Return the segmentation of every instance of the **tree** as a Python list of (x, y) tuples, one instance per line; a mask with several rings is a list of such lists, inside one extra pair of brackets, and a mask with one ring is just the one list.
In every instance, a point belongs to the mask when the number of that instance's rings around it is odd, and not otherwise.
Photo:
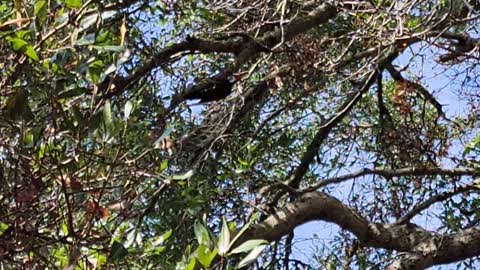
[[(261, 269), (292, 269), (296, 267), (398, 269), (422, 269), (452, 262), (469, 269), (477, 266), (472, 259), (480, 255), (479, 227), (480, 125), (478, 1), (167, 1), (17, 0), (0, 4), (0, 67), (2, 74), (0, 85), (0, 263), (4, 269), (228, 269), (243, 266)], [(316, 219), (340, 226), (329, 250), (319, 250), (310, 266), (291, 258), (295, 227)], [(449, 76), (449, 87), (441, 89), (440, 80)]]

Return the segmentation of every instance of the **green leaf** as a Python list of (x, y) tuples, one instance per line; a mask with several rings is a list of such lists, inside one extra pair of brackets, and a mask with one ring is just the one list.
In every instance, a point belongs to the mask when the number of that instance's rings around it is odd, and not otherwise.
[(114, 241), (111, 247), (111, 252), (110, 259), (114, 261), (116, 261), (123, 260), (126, 256), (128, 254), (128, 250), (120, 243), (118, 241)]
[[(91, 26), (95, 24), (99, 19), (99, 15), (98, 13), (94, 13), (94, 14), (87, 16), (83, 19), (80, 21), (79, 26), (81, 26), (77, 29), (79, 33), (87, 29)], [(104, 20), (114, 16), (118, 11), (114, 10), (115, 11), (109, 11), (103, 12), (100, 16), (101, 19)]]
[(218, 250), (217, 249), (211, 250), (210, 249), (208, 246), (204, 245), (200, 245), (197, 250), (197, 258), (200, 263), (206, 268), (210, 268), (210, 266), (213, 260), (216, 256), (218, 252)]
[(0, 237), (9, 227), (9, 225), (5, 223), (0, 221)]
[(108, 128), (112, 126), (113, 124), (113, 119), (111, 109), (111, 104), (109, 100), (107, 100), (104, 105), (103, 110), (103, 117), (105, 125)]
[(44, 158), (47, 150), (47, 147), (45, 143), (41, 143), (40, 148), (38, 152), (38, 158), (40, 159)]
[(230, 239), (230, 232), (225, 217), (222, 217), (222, 227), (218, 241), (218, 252), (220, 256), (224, 256), (227, 252), (229, 247)]
[(168, 160), (166, 159), (162, 161), (160, 165), (158, 172), (159, 170), (159, 174), (160, 173), (164, 172), (165, 170), (168, 166)]
[(187, 270), (193, 270), (195, 269), (195, 265), (196, 259), (193, 257), (192, 257), (189, 262), (185, 267), (184, 269)]
[(126, 240), (123, 245), (124, 245), (125, 248), (130, 248), (135, 243), (139, 245), (141, 245), (143, 241), (143, 234), (137, 230), (131, 230), (126, 236)]
[(241, 268), (255, 261), (266, 247), (268, 246), (266, 245), (262, 245), (255, 247), (245, 258), (240, 261), (236, 268)]
[(421, 19), (419, 18), (412, 18), (408, 19), (407, 23), (407, 27), (410, 29), (412, 29), (420, 25), (421, 23)]
[(254, 219), (250, 219), (250, 221), (244, 226), (243, 227), (235, 236), (231, 242), (229, 248), (230, 249), (237, 239), (249, 228), (252, 223)]
[(35, 1), (34, 10), (34, 14), (37, 15), (38, 15), (39, 12), (45, 7), (46, 1), (42, 0), (38, 1)]
[(58, 95), (58, 99), (63, 99), (75, 97), (82, 95), (85, 93), (85, 89), (83, 88), (76, 87), (72, 89), (67, 89), (63, 91), (61, 91)]
[(37, 54), (32, 46), (28, 45), (25, 50), (25, 55), (26, 55), (31, 59), (38, 62), (39, 58)]
[(190, 178), (192, 175), (193, 177), (194, 172), (193, 170), (189, 170), (189, 171), (183, 174), (179, 175), (174, 175), (169, 178), (172, 180), (184, 180)]
[(127, 101), (124, 107), (124, 121), (127, 121), (132, 111), (133, 107), (133, 106), (132, 102), (128, 101)]
[(106, 45), (104, 46), (92, 46), (92, 48), (101, 51), (105, 51), (120, 52), (124, 50), (124, 46), (110, 45)]
[(65, 0), (65, 3), (68, 8), (78, 8), (82, 6), (82, 0)]
[(480, 151), (480, 134), (479, 134), (471, 141), (467, 143), (463, 152), (463, 156), (465, 156), (469, 154), (472, 150), (474, 150), (478, 148)]
[(24, 135), (24, 143), (25, 147), (29, 148), (33, 147), (33, 145), (34, 135), (31, 133), (29, 132)]
[(28, 45), (28, 43), (24, 40), (20, 38), (16, 37), (17, 38), (7, 37), (7, 40), (11, 43), (12, 47), (15, 52), (21, 52), (28, 56), (31, 60), (38, 61), (39, 59), (37, 54), (35, 51), (32, 46)]
[(52, 252), (56, 262), (57, 263), (61, 266), (64, 267), (68, 265), (68, 259), (69, 257), (66, 250), (65, 246), (60, 246), (62, 247), (53, 250)]
[(88, 16), (81, 20), (79, 24), (80, 27), (77, 29), (76, 29), (78, 33), (82, 32), (83, 31), (96, 23), (99, 17), (97, 13), (95, 13), (93, 14)]
[(35, 15), (40, 17), (41, 20), (43, 20), (46, 14), (47, 8), (46, 1), (44, 0), (38, 0), (40, 1), (36, 1), (34, 7), (34, 13)]
[(99, 82), (101, 73), (102, 73), (104, 65), (103, 61), (99, 60), (96, 60), (88, 66), (88, 74), (93, 83), (95, 83), (95, 84)]
[(201, 245), (209, 245), (210, 243), (210, 239), (208, 231), (204, 225), (197, 221), (194, 225), (194, 232), (197, 242)]
[(166, 247), (164, 246), (158, 246), (160, 247), (156, 247), (153, 251), (152, 253), (156, 255), (160, 255), (162, 253), (166, 250)]
[(59, 235), (64, 236), (68, 235), (69, 230), (68, 227), (68, 226), (65, 221), (63, 223), (62, 221), (61, 228), (61, 234)]
[(29, 44), (24, 40), (19, 38), (15, 38), (7, 37), (7, 39), (12, 45), (14, 51), (18, 51), (22, 49)]
[(235, 254), (247, 252), (263, 244), (267, 244), (269, 243), (265, 240), (261, 239), (252, 239), (254, 240), (249, 240), (243, 243), (239, 246), (230, 252), (230, 254)]
[(152, 240), (152, 245), (155, 246), (161, 245), (162, 244), (171, 236), (173, 231), (171, 229), (169, 230), (157, 238), (153, 241)]

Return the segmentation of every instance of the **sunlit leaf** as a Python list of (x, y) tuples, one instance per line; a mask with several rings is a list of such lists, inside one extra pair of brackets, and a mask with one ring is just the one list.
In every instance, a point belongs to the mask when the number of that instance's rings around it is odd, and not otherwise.
[(82, 6), (82, 0), (65, 0), (65, 3), (68, 8), (78, 8)]
[(12, 38), (8, 37), (7, 39), (12, 45), (12, 47), (14, 51), (18, 51), (22, 49), (29, 44), (24, 40), (19, 38)]
[(170, 179), (175, 180), (184, 180), (190, 178), (192, 175), (193, 177), (194, 172), (193, 170), (189, 170), (189, 171), (183, 174), (179, 175), (174, 175), (170, 177)]
[(37, 0), (36, 2), (35, 0), (34, 10), (34, 14), (37, 15), (38, 15), (45, 11), (47, 6), (46, 5), (46, 1), (44, 0)]
[(194, 225), (194, 231), (196, 238), (197, 242), (201, 245), (203, 244), (205, 245), (209, 245), (210, 243), (210, 239), (208, 231), (205, 227), (204, 225), (197, 221)]
[(260, 256), (262, 252), (267, 246), (268, 245), (262, 245), (255, 247), (247, 256), (240, 261), (237, 267), (237, 268), (241, 268), (246, 266), (256, 261), (256, 259)]
[(95, 61), (91, 63), (88, 67), (88, 74), (93, 83), (98, 83), (100, 80), (101, 75), (103, 71), (104, 65), (103, 61), (101, 60), (95, 60)]
[(215, 248), (214, 250), (210, 250), (210, 249), (208, 246), (204, 245), (200, 245), (197, 250), (197, 258), (200, 263), (206, 268), (208, 269), (210, 267), (213, 260), (216, 256), (218, 252), (219, 251)]
[(222, 217), (222, 227), (218, 241), (218, 252), (220, 256), (222, 256), (226, 254), (228, 250), (230, 242), (230, 233), (227, 222), (225, 218), (226, 217)]
[(161, 173), (165, 171), (167, 169), (168, 165), (168, 160), (166, 159), (162, 161), (158, 170), (159, 173)]
[(163, 244), (165, 241), (169, 239), (173, 232), (173, 230), (169, 230), (157, 238), (153, 241), (152, 240), (152, 245), (155, 246)]
[(127, 101), (124, 106), (124, 121), (127, 121), (129, 118), (133, 108), (133, 105), (131, 101)]
[(123, 46), (124, 45), (125, 37), (127, 31), (126, 24), (126, 17), (124, 16), (122, 20), (122, 22), (120, 28), (120, 46)]
[(234, 254), (247, 252), (263, 244), (268, 244), (268, 243), (266, 240), (256, 239), (253, 240), (249, 240), (243, 243), (242, 244), (231, 251), (230, 254)]
[(39, 58), (33, 47), (29, 46), (26, 46), (25, 52), (25, 56), (26, 55), (31, 59), (38, 62)]
[(105, 46), (90, 46), (94, 49), (101, 51), (121, 52), (122, 50), (123, 52), (124, 48), (123, 46), (107, 45), (103, 45)]
[(0, 237), (9, 227), (9, 225), (5, 223), (0, 221)]
[(109, 100), (107, 100), (104, 105), (103, 110), (103, 116), (104, 122), (107, 127), (111, 127), (113, 123), (113, 119), (112, 114), (111, 104)]

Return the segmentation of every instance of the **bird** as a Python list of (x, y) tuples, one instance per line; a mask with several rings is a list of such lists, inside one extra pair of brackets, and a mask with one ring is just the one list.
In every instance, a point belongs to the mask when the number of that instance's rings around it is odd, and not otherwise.
[(234, 84), (238, 81), (237, 77), (232, 75), (225, 78), (212, 79), (212, 80), (206, 83), (197, 85), (191, 88), (185, 93), (184, 98), (187, 100), (195, 100), (199, 99), (201, 103), (216, 101), (225, 99), (229, 95), (231, 94)]

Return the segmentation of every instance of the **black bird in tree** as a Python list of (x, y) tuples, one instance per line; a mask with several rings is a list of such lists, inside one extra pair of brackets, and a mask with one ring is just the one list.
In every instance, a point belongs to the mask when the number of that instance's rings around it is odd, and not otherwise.
[(183, 97), (188, 100), (193, 100), (200, 99), (200, 103), (222, 100), (226, 98), (232, 91), (234, 84), (242, 78), (237, 75), (233, 75), (225, 78), (214, 78), (209, 81), (205, 83), (200, 84), (188, 89)]

